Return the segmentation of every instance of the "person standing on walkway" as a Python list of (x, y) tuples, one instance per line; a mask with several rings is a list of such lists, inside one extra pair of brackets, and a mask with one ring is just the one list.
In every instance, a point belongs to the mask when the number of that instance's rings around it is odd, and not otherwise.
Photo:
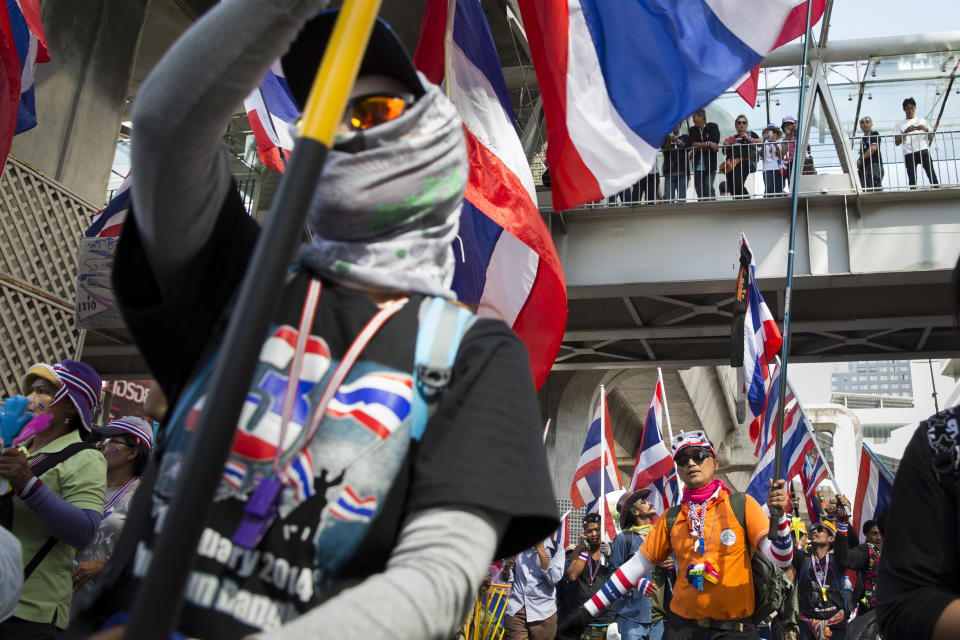
[(929, 144), (933, 141), (934, 135), (930, 126), (926, 119), (916, 116), (916, 103), (913, 97), (908, 97), (902, 103), (905, 119), (895, 124), (894, 145), (903, 147), (905, 165), (910, 186), (916, 186), (916, 165), (921, 165), (931, 185), (939, 184), (929, 153)]

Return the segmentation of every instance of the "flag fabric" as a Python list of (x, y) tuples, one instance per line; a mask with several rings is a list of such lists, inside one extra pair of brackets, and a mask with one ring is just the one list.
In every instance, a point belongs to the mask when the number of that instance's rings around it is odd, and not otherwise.
[[(751, 253), (751, 262), (748, 274), (747, 307), (744, 319), (744, 356), (743, 360), (744, 376), (744, 391), (747, 395), (748, 407), (754, 419), (762, 414), (764, 402), (767, 395), (767, 381), (769, 377), (769, 365), (780, 350), (783, 340), (779, 329), (756, 284), (756, 265)], [(741, 233), (741, 244), (750, 247), (745, 235)]]
[(561, 551), (565, 549), (570, 543), (570, 535), (568, 518), (571, 511), (567, 510), (560, 519), (560, 523), (557, 529), (551, 537), (557, 549)]
[(18, 55), (16, 42), (7, 3), (0, 4), (0, 64), (2, 68), (0, 72), (0, 171), (4, 167), (17, 126), (20, 97), (20, 61)]
[(453, 247), (457, 262), (453, 285), (459, 300), (482, 316), (505, 320), (527, 346), (534, 381), (538, 389), (547, 376), (561, 344), (567, 316), (566, 288), (562, 268), (551, 237), (538, 211), (533, 178), (514, 124), (512, 107), (490, 30), (478, 0), (460, 0), (456, 3), (450, 57), (451, 78), (444, 78), (443, 45), (448, 0), (430, 0), (427, 4), (414, 60), (417, 68), (436, 84), (447, 82), (451, 98), (463, 119), (470, 169), (458, 235)]
[(733, 85), (774, 47), (797, 5), (796, 0), (770, 0), (760, 3), (705, 0), (665, 3), (660, 0), (633, 0), (629, 2), (602, 2), (598, 0), (518, 0), (544, 107), (547, 129), (547, 162), (552, 181), (554, 209), (562, 210), (617, 193), (635, 183), (652, 168), (662, 140), (673, 126)]
[[(775, 49), (803, 35), (806, 25), (807, 1), (802, 1), (794, 5), (783, 24), (778, 37), (772, 49)], [(755, 108), (758, 88), (759, 63), (750, 70), (747, 77), (737, 88), (737, 92), (751, 108)], [(825, 0), (812, 0), (811, 15), (811, 28), (820, 20), (825, 10)]]
[(294, 140), (290, 129), (300, 116), (300, 112), (293, 98), (278, 60), (274, 62), (265, 75), (259, 87), (250, 93), (243, 101), (256, 142), (259, 158), (263, 164), (281, 172), (285, 172), (286, 160), (293, 148)]
[(108, 204), (94, 215), (90, 225), (84, 232), (85, 237), (89, 238), (108, 237), (118, 237), (122, 230), (123, 224), (130, 208), (131, 193), (130, 195), (131, 174), (128, 174), (115, 194)]
[(19, 61), (20, 86), (18, 112), (15, 133), (20, 133), (35, 127), (37, 123), (35, 107), (34, 80), (34, 73), (36, 65), (50, 60), (40, 19), (40, 9), (38, 0), (6, 0), (10, 23)]
[[(781, 478), (788, 481), (802, 472), (803, 464), (806, 456), (815, 446), (802, 412), (798, 410), (791, 412), (791, 418), (789, 422), (785, 419), (786, 428), (784, 432), (781, 467)], [(775, 447), (771, 446), (765, 451), (750, 480), (746, 492), (757, 500), (761, 505), (766, 502), (769, 482), (774, 476), (774, 467)]]
[[(616, 537), (616, 526), (611, 515), (606, 500), (600, 500), (601, 495), (622, 489), (618, 468), (613, 446), (613, 436), (604, 392), (601, 391), (600, 398), (584, 444), (570, 490), (570, 495), (574, 508), (585, 507), (588, 513), (599, 512), (600, 506), (604, 508), (603, 516), (606, 529), (611, 538)], [(601, 484), (601, 472), (606, 474)]]
[(826, 479), (828, 475), (826, 467), (821, 457), (817, 454), (816, 459), (816, 463), (811, 463), (810, 457), (805, 458), (802, 469), (800, 474), (801, 484), (810, 517), (812, 522), (817, 522), (821, 520), (823, 512), (817, 491), (820, 484)]
[(630, 484), (629, 493), (646, 487), (654, 490), (649, 498), (660, 513), (672, 504), (678, 492), (676, 472), (671, 455), (663, 441), (661, 432), (663, 400), (662, 382), (658, 380), (650, 403)]
[(872, 451), (864, 442), (860, 457), (860, 466), (854, 505), (852, 525), (858, 536), (862, 538), (862, 524), (868, 520), (877, 518), (880, 512), (891, 504), (894, 479)]

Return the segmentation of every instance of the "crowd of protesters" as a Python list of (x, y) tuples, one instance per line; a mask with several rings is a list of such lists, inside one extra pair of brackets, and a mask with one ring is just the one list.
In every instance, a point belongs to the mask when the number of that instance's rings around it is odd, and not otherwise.
[[(787, 195), (795, 161), (798, 134), (796, 117), (787, 116), (779, 123), (769, 122), (759, 134), (750, 129), (747, 117), (742, 113), (733, 120), (734, 133), (723, 140), (717, 123), (707, 121), (706, 110), (700, 109), (692, 115), (686, 133), (681, 133), (682, 124), (677, 124), (660, 145), (662, 159), (639, 183), (607, 199), (610, 204), (617, 203), (687, 202), (687, 186), (692, 182), (694, 194), (700, 200), (715, 200), (719, 195), (737, 199), (750, 198), (749, 177), (759, 172), (762, 177), (764, 198)], [(917, 185), (917, 166), (922, 168), (931, 186), (940, 185), (928, 148), (934, 137), (933, 129), (925, 118), (916, 116), (916, 101), (911, 97), (903, 101), (904, 119), (896, 123), (893, 134), (893, 144), (902, 149), (908, 185), (912, 188)], [(858, 122), (862, 135), (853, 153), (859, 185), (867, 190), (880, 190), (885, 173), (881, 134), (874, 129), (872, 117), (865, 115)], [(817, 173), (809, 145), (800, 168), (803, 176)], [(720, 175), (719, 190), (715, 186)], [(662, 196), (659, 184), (662, 177)]]

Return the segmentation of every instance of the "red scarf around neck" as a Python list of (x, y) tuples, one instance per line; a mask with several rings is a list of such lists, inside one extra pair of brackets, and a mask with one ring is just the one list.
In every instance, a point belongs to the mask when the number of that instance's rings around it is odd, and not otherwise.
[(731, 493), (721, 479), (715, 478), (708, 484), (698, 489), (691, 489), (685, 486), (683, 492), (681, 502), (691, 502), (701, 504), (707, 501), (719, 488), (728, 493)]

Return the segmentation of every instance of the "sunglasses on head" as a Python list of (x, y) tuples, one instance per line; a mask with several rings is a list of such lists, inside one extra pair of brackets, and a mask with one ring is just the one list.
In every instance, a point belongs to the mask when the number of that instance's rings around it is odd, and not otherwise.
[(594, 523), (599, 523), (601, 519), (599, 514), (591, 513), (584, 516), (583, 521), (585, 524)]
[(414, 95), (407, 93), (376, 93), (361, 95), (353, 98), (348, 102), (347, 111), (347, 121), (351, 129), (355, 131), (364, 131), (378, 125), (395, 119), (402, 115), (405, 111), (414, 101)]
[(700, 464), (708, 458), (712, 457), (712, 454), (708, 451), (704, 449), (692, 449), (694, 450), (684, 451), (677, 455), (675, 462), (677, 466), (684, 466), (692, 459), (696, 464)]

